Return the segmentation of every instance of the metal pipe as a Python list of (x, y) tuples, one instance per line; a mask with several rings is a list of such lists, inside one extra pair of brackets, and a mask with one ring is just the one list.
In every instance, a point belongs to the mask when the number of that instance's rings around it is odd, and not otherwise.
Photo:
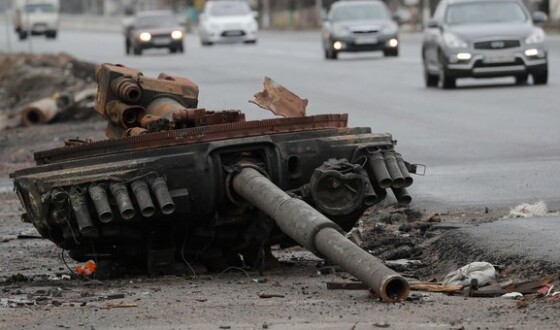
[(89, 194), (93, 202), (100, 222), (107, 223), (113, 220), (113, 213), (111, 209), (107, 195), (107, 193), (104, 188), (99, 185), (91, 185), (89, 188)]
[(57, 114), (59, 110), (55, 100), (51, 98), (44, 98), (26, 105), (21, 112), (22, 116), (22, 124), (25, 126), (29, 126), (41, 124), (45, 124), (53, 120)]
[(164, 178), (158, 177), (150, 182), (150, 186), (152, 191), (155, 196), (162, 213), (162, 214), (167, 215), (172, 214), (175, 210), (175, 205), (172, 198), (170, 193), (166, 182)]
[(93, 224), (89, 211), (87, 195), (86, 191), (80, 188), (76, 187), (72, 187), (70, 193), (70, 199), (73, 210), (76, 217), (76, 222), (77, 222), (79, 231), (82, 235), (92, 237), (98, 235), (98, 229)]
[(136, 198), (141, 213), (143, 217), (150, 217), (154, 215), (156, 210), (152, 200), (148, 186), (145, 180), (140, 179), (131, 183), (131, 188)]
[(114, 123), (126, 129), (140, 125), (140, 118), (144, 115), (145, 109), (140, 106), (129, 105), (119, 101), (112, 101), (107, 104), (106, 114), (109, 119)]
[(131, 78), (121, 76), (111, 81), (111, 88), (114, 94), (122, 101), (126, 103), (133, 104), (139, 102), (142, 97), (142, 89), (136, 81)]
[(364, 183), (365, 189), (363, 201), (364, 205), (369, 206), (371, 206), (378, 202), (378, 197), (372, 186), (369, 181)]
[(395, 153), (395, 157), (399, 168), (405, 181), (403, 187), (408, 187), (413, 184), (413, 179), (409, 172), (407, 167), (401, 154), (399, 153)]
[(124, 220), (128, 220), (132, 219), (135, 215), (135, 211), (131, 200), (128, 193), (127, 187), (124, 183), (120, 182), (114, 182), (116, 183), (111, 183), (109, 187), (112, 194), (116, 201), (117, 206), (119, 210), (121, 218)]
[(399, 204), (403, 205), (407, 205), (411, 203), (412, 199), (409, 193), (408, 193), (407, 189), (403, 188), (393, 188), (394, 187), (391, 188)]
[(388, 150), (383, 153), (383, 155), (387, 169), (392, 181), (392, 187), (398, 188), (402, 188), (404, 186), (405, 182), (404, 178), (398, 166), (395, 155), (394, 151)]
[(385, 164), (385, 161), (382, 154), (378, 151), (369, 154), (368, 157), (369, 171), (373, 178), (381, 188), (387, 188), (391, 186), (392, 180), (390, 175)]
[(246, 167), (233, 177), (233, 189), (239, 195), (272, 218), (280, 229), (291, 238), (314, 253), (322, 255), (336, 263), (370, 287), (384, 301), (392, 302), (405, 299), (409, 292), (408, 284), (402, 276), (384, 266), (381, 261), (366, 252), (345, 238), (339, 226), (301, 200), (291, 197), (271, 182), (255, 168)]

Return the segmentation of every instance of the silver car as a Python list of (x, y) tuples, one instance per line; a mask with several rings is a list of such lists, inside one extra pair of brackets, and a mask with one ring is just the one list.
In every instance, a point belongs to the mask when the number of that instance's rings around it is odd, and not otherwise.
[(442, 88), (455, 88), (457, 79), (465, 77), (484, 78), (511, 76), (515, 77), (518, 84), (525, 84), (531, 74), (535, 85), (546, 84), (548, 79), (548, 60), (544, 30), (534, 23), (541, 23), (547, 20), (546, 14), (537, 11), (531, 15), (521, 0), (442, 0), (436, 9), (433, 19), (428, 22), (423, 42), (422, 51), (425, 83), (427, 87), (434, 87), (441, 83)]
[(338, 1), (333, 3), (323, 26), (323, 33), (322, 37), (324, 54), (326, 59), (337, 59), (338, 53), (343, 52), (383, 51), (384, 56), (398, 56), (399, 46), (398, 31), (398, 27), (386, 5), (380, 1), (367, 1), (360, 0), (356, 1)]
[(215, 43), (228, 42), (236, 42), (257, 43), (258, 25), (256, 19), (256, 15), (245, 1), (207, 1), (201, 14), (199, 17), (200, 21), (199, 26), (199, 34), (202, 45), (207, 46)]

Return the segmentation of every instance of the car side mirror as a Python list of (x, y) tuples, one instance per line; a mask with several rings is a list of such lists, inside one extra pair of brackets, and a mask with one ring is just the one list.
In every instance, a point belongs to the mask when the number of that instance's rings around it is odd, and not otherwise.
[(548, 19), (548, 17), (546, 13), (539, 11), (537, 11), (533, 13), (532, 18), (533, 22), (537, 24), (541, 23), (545, 23)]
[(429, 28), (438, 28), (440, 26), (438, 22), (436, 20), (432, 19), (431, 19), (427, 22), (427, 25), (425, 25)]

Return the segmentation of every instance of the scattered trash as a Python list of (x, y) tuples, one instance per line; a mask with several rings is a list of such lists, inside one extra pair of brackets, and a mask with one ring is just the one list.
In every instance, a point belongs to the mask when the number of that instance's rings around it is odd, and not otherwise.
[(82, 267), (82, 265), (78, 265), (75, 270), (75, 275), (79, 276), (83, 276), (87, 277), (91, 275), (95, 272), (96, 267), (96, 263), (92, 260), (88, 260)]
[(550, 284), (545, 284), (545, 285), (538, 289), (537, 292), (543, 296), (547, 296), (551, 295), (552, 291), (554, 287), (554, 285)]
[(449, 273), (445, 278), (442, 285), (459, 285), (466, 286), (470, 284), (472, 279), (477, 279), (478, 283), (478, 286), (483, 286), (487, 284), (496, 277), (496, 271), (493, 265), (487, 262), (473, 262), (455, 271)]
[(386, 322), (377, 322), (372, 325), (379, 328), (386, 328), (390, 327), (390, 324)]
[(125, 297), (125, 294), (119, 293), (117, 294), (111, 294), (104, 297), (106, 300), (121, 299)]
[[(71, 119), (78, 120), (93, 115), (91, 109), (85, 110), (91, 103), (91, 92), (86, 92), (87, 96), (79, 93), (90, 90), (95, 86), (95, 64), (79, 61), (66, 53), (59, 54), (0, 54), (0, 85), (2, 89), (0, 96), (0, 109), (2, 113), (0, 120), (0, 130), (18, 126), (22, 123), (29, 125), (48, 122), (56, 117), (65, 120)], [(26, 107), (37, 101), (41, 102), (37, 107), (26, 114)], [(22, 109), (24, 113), (22, 119)]]
[(453, 284), (443, 285), (421, 282), (423, 283), (414, 283), (410, 284), (410, 290), (417, 291), (437, 292), (444, 293), (454, 293), (458, 292), (462, 290), (463, 286), (459, 284)]
[(261, 298), (284, 298), (285, 296), (286, 295), (270, 293), (266, 293), (261, 291), (261, 292), (258, 293), (258, 296)]
[(559, 212), (549, 212), (547, 205), (544, 201), (539, 201), (532, 204), (527, 203), (523, 203), (518, 205), (511, 209), (509, 213), (505, 218), (512, 218), (529, 217), (550, 216), (554, 216), (559, 214)]
[(127, 308), (138, 307), (138, 305), (139, 304), (135, 303), (118, 302), (114, 303), (109, 303), (105, 306), (107, 309), (118, 308)]
[(510, 292), (501, 296), (502, 298), (515, 299), (523, 296), (523, 294), (518, 292)]

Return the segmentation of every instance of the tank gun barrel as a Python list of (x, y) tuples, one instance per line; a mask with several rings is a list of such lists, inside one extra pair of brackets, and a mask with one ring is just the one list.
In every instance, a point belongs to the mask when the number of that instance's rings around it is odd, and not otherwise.
[(314, 253), (323, 256), (337, 264), (371, 288), (383, 301), (393, 302), (405, 299), (409, 293), (409, 287), (407, 282), (402, 276), (383, 265), (381, 261), (368, 253), (347, 239), (338, 225), (300, 199), (292, 197), (277, 186), (252, 166), (242, 166), (242, 169), (233, 177), (233, 188), (236, 193), (257, 208), (272, 218), (280, 229), (291, 238)]

